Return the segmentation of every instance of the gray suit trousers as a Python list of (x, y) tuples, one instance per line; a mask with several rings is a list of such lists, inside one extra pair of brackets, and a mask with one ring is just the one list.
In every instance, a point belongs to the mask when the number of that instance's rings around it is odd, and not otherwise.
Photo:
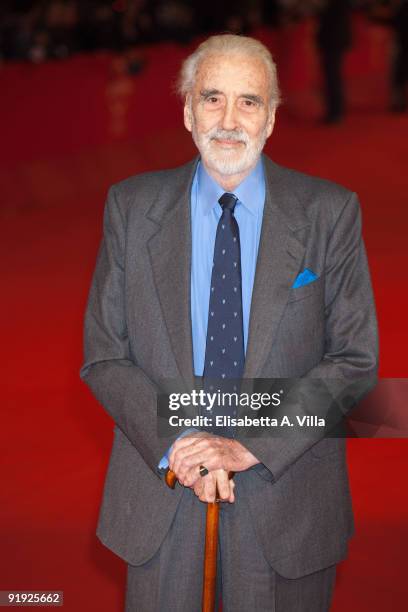
[[(265, 558), (253, 527), (253, 520), (239, 486), (240, 475), (236, 475), (236, 500), (234, 504), (220, 503), (220, 512), (217, 579), (217, 602), (222, 595), (223, 612), (325, 612), (329, 611), (335, 580), (335, 565), (297, 579), (287, 579), (275, 572)], [(172, 524), (159, 550), (147, 563), (139, 566), (128, 565), (128, 572), (126, 596), (126, 612), (201, 612), (201, 601), (206, 511), (206, 504), (200, 501), (190, 489), (185, 489)]]

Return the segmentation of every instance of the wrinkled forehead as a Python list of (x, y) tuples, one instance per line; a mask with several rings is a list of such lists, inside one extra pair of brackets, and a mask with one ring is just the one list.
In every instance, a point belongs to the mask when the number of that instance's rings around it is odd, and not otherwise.
[(194, 95), (199, 94), (200, 90), (217, 90), (227, 95), (234, 94), (252, 93), (261, 96), (266, 102), (270, 95), (271, 86), (269, 74), (264, 61), (259, 57), (253, 54), (237, 53), (230, 53), (226, 54), (209, 54), (204, 57), (198, 65), (195, 77), (193, 89)]

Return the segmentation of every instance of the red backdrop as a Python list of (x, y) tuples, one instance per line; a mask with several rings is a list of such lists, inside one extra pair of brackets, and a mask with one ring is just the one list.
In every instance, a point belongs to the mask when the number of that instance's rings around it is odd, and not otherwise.
[[(94, 535), (99, 501), (112, 438), (112, 423), (77, 377), (82, 359), (82, 318), (100, 236), (104, 199), (108, 185), (137, 172), (178, 165), (195, 154), (191, 139), (182, 126), (181, 107), (172, 90), (180, 62), (190, 48), (164, 44), (140, 51), (146, 62), (143, 73), (128, 77), (122, 59), (103, 52), (38, 66), (23, 64), (5, 65), (0, 70), (2, 138), (0, 173), (2, 239), (0, 243), (3, 286), (0, 315), (3, 329), (0, 526), (0, 589), (64, 589), (66, 611), (116, 611), (122, 609), (126, 566), (101, 546)], [(364, 218), (364, 231), (374, 283), (381, 334), (381, 376), (406, 377), (408, 291), (405, 278), (408, 262), (406, 239), (407, 147), (407, 117), (387, 114), (388, 65), (392, 48), (387, 30), (355, 20), (355, 47), (348, 57), (346, 67), (349, 114), (342, 126), (327, 128), (316, 123), (320, 108), (318, 64), (313, 45), (313, 24), (309, 22), (272, 35), (262, 31), (255, 34), (270, 45), (277, 59), (285, 101), (266, 151), (277, 162), (342, 183), (360, 194)], [(407, 488), (408, 447), (405, 440), (354, 440), (347, 445), (357, 530), (348, 559), (340, 567), (333, 611), (374, 612), (389, 608), (401, 610), (406, 608)]]

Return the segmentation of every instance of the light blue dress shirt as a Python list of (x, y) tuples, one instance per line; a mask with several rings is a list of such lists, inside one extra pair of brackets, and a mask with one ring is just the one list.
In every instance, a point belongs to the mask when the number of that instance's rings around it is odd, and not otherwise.
[[(194, 371), (196, 376), (202, 376), (204, 370), (212, 265), (217, 226), (222, 213), (218, 200), (225, 191), (206, 171), (203, 164), (199, 161), (193, 180), (191, 194), (191, 221), (192, 243), (191, 278), (191, 310)], [(242, 283), (243, 328), (245, 352), (247, 347), (251, 302), (260, 239), (265, 198), (265, 182), (262, 158), (260, 158), (256, 166), (233, 192), (238, 199), (234, 212), (238, 224), (240, 236)], [(169, 450), (159, 463), (159, 468), (167, 468)], [(192, 430), (187, 430), (181, 435), (185, 435)]]

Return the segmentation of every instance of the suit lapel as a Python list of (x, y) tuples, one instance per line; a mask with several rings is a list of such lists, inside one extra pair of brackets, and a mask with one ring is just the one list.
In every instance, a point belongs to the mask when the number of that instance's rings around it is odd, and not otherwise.
[(290, 289), (300, 269), (306, 248), (299, 238), (299, 230), (309, 224), (304, 210), (293, 191), (290, 181), (285, 175), (285, 171), (264, 156), (264, 163), (266, 187), (266, 195), (261, 235), (252, 298), (244, 378), (252, 378), (261, 377), (263, 366), (272, 347), (287, 301)]
[(193, 384), (193, 362), (190, 299), (191, 267), (191, 223), (190, 200), (191, 186), (197, 162), (197, 159), (182, 167), (176, 177), (170, 182), (164, 183), (162, 193), (150, 209), (147, 216), (159, 226), (158, 231), (149, 239), (148, 248), (154, 279), (160, 302), (163, 317), (165, 321), (172, 349), (180, 375), (189, 387)]

